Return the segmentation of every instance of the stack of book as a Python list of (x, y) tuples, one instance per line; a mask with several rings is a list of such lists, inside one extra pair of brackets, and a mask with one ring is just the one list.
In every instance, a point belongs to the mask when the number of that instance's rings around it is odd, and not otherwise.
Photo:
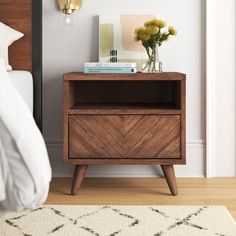
[(90, 63), (85, 63), (84, 69), (84, 73), (91, 73), (112, 74), (133, 74), (137, 72), (136, 65), (136, 63), (98, 63), (88, 62)]

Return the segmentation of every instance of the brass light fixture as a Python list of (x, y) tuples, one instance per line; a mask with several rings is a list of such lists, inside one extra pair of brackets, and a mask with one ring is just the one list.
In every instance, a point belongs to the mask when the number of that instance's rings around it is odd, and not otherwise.
[(69, 15), (74, 13), (80, 10), (82, 4), (82, 0), (58, 0), (59, 7), (62, 12)]
[(78, 30), (78, 22), (76, 14), (80, 9), (82, 4), (82, 0), (58, 0), (58, 2), (61, 14), (60, 26), (62, 29), (62, 31), (69, 31), (69, 32)]

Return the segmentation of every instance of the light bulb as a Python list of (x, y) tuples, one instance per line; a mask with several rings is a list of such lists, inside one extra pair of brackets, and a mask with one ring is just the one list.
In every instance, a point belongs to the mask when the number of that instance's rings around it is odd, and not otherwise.
[(64, 25), (70, 27), (73, 23), (72, 18), (71, 20), (71, 15), (66, 15), (65, 13), (64, 21)]
[(78, 29), (78, 21), (76, 15), (76, 13), (66, 14), (62, 12), (59, 14), (61, 14), (60, 19), (60, 27), (62, 30), (63, 31), (70, 31), (68, 32), (77, 31)]

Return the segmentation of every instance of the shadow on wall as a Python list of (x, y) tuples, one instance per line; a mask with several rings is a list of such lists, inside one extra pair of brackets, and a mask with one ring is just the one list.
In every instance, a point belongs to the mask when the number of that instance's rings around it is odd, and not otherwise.
[[(46, 140), (46, 142), (62, 142), (63, 138), (63, 133), (62, 129), (63, 125), (63, 95), (62, 90), (63, 92), (63, 75), (61, 74), (57, 74), (59, 75), (54, 76), (43, 81), (43, 95), (44, 93), (43, 100), (43, 134)], [(52, 134), (57, 134), (57, 138), (56, 136)], [(47, 132), (50, 131), (50, 133)], [(46, 94), (47, 96), (44, 95)]]
[(55, 9), (59, 10), (58, 4), (58, 0), (54, 0), (54, 3)]

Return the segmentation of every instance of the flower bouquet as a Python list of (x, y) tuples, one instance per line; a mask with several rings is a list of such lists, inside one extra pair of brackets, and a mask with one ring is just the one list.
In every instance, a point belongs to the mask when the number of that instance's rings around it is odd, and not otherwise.
[(143, 46), (147, 52), (148, 58), (147, 62), (142, 66), (142, 72), (162, 72), (162, 64), (159, 59), (159, 53), (158, 49), (162, 44), (163, 42), (168, 40), (171, 35), (173, 36), (178, 34), (176, 30), (173, 26), (169, 26), (167, 29), (165, 21), (155, 18), (151, 20), (150, 21), (146, 21), (142, 27), (138, 27), (135, 31), (135, 40), (137, 41), (141, 41)]

